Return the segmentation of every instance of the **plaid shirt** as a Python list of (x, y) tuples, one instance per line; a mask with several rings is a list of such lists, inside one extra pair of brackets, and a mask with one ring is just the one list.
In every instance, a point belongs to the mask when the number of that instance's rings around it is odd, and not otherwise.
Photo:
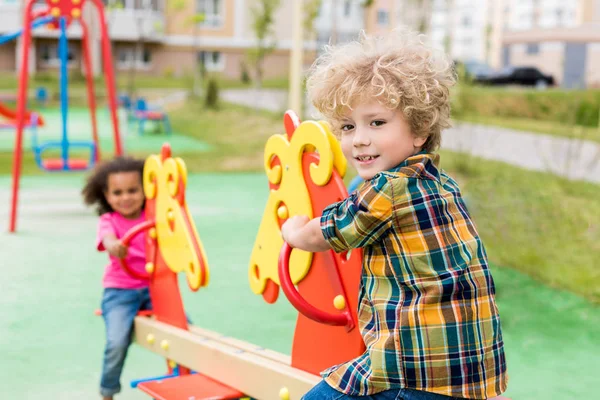
[(499, 317), (494, 297), (495, 291), (484, 248), (464, 203), (456, 182), (439, 169), (439, 156), (422, 152), (409, 158), (392, 170), (379, 173), (344, 200), (326, 207), (321, 218), (321, 229), (326, 239), (336, 252), (362, 247), (364, 252), (362, 280), (359, 295), (358, 323), (366, 346), (366, 353), (353, 360), (326, 370), (322, 374), (329, 385), (347, 394), (368, 395), (395, 388), (410, 388), (454, 397), (480, 399), (497, 396), (505, 391), (507, 383), (506, 365)]

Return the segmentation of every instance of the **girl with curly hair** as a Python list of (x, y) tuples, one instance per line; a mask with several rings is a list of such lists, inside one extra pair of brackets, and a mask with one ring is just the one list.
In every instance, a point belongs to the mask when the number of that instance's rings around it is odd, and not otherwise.
[(127, 248), (120, 240), (129, 229), (145, 220), (144, 210), (145, 200), (142, 183), (144, 161), (125, 157), (120, 157), (98, 165), (88, 178), (82, 193), (85, 204), (96, 207), (100, 217), (97, 234), (96, 247), (98, 251), (106, 250), (109, 255), (109, 262), (105, 269), (103, 284), (104, 289), (101, 308), (106, 330), (106, 341), (100, 387), (100, 392), (104, 400), (112, 400), (114, 395), (121, 390), (120, 377), (131, 340), (134, 318), (139, 310), (151, 310), (151, 305), (147, 281), (130, 275), (121, 268), (119, 259), (124, 258), (132, 270), (140, 274), (145, 274), (145, 247), (143, 234), (135, 237)]

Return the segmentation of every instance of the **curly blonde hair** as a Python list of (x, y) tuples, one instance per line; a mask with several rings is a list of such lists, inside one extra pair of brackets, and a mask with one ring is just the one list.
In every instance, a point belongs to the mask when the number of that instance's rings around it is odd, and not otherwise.
[(316, 60), (311, 68), (307, 82), (309, 98), (320, 113), (332, 124), (334, 132), (339, 136), (343, 114), (357, 104), (376, 100), (389, 109), (399, 109), (410, 126), (413, 134), (418, 137), (428, 137), (422, 149), (431, 152), (439, 147), (441, 139), (441, 130), (450, 127), (450, 110), (449, 91), (456, 81), (453, 65), (445, 54), (424, 44), (424, 36), (404, 29), (393, 31), (384, 37), (368, 36), (363, 33), (359, 41), (337, 46), (326, 46), (324, 53)]

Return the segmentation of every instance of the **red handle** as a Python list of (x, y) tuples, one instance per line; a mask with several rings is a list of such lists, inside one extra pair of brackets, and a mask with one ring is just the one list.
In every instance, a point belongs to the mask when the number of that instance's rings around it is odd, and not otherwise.
[(282, 289), (284, 293), (292, 305), (301, 313), (310, 319), (317, 322), (329, 325), (340, 326), (345, 326), (349, 330), (354, 327), (354, 322), (348, 309), (338, 314), (329, 313), (318, 309), (306, 301), (297, 290), (291, 279), (289, 269), (289, 261), (292, 249), (288, 243), (284, 242), (279, 256), (278, 267), (278, 273)]
[[(148, 220), (137, 225), (130, 229), (124, 236), (121, 241), (124, 246), (128, 246), (132, 239), (140, 233), (155, 226), (155, 222)], [(126, 262), (125, 258), (123, 258), (119, 260), (122, 268), (132, 277), (136, 279), (147, 280), (151, 279), (149, 274), (141, 274), (131, 269)]]

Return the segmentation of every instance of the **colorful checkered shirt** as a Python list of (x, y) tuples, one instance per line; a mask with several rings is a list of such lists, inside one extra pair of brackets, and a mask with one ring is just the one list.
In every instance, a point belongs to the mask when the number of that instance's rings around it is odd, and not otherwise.
[(459, 398), (482, 399), (496, 396), (505, 391), (508, 379), (499, 316), (495, 301), (495, 291), (484, 248), (455, 181), (438, 168), (439, 156), (422, 152), (409, 158), (392, 170), (378, 173), (345, 200), (328, 206), (321, 216), (321, 229), (326, 239), (336, 252), (362, 247), (364, 253), (362, 279), (359, 295), (358, 322), (366, 347), (365, 353), (357, 358), (324, 371), (322, 375), (330, 386), (350, 395), (368, 395), (395, 388), (411, 388)]

